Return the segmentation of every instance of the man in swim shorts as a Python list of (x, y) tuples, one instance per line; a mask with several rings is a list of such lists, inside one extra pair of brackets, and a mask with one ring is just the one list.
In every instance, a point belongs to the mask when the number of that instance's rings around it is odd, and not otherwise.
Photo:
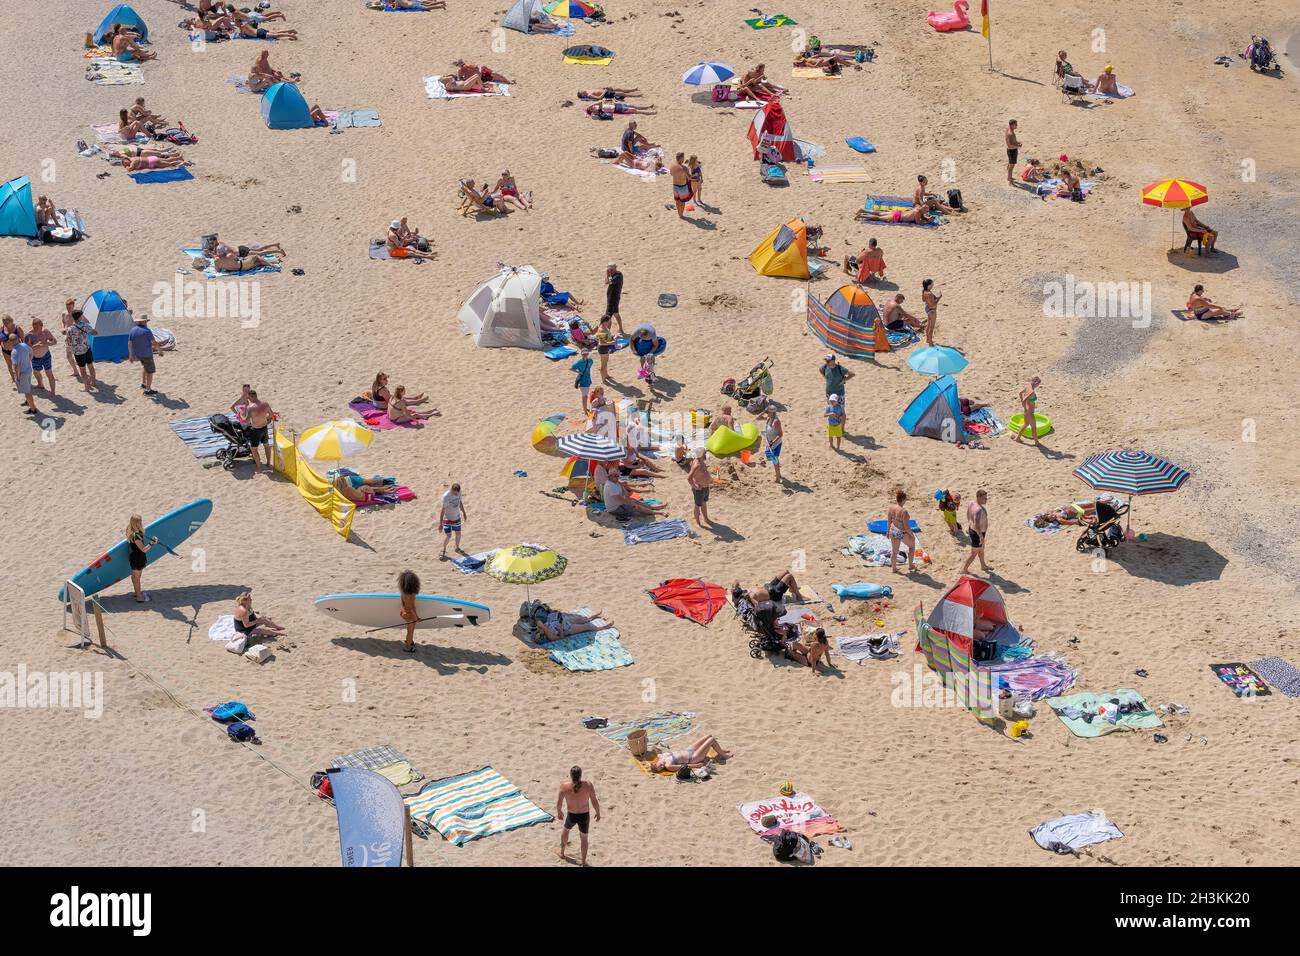
[(588, 833), (591, 820), (591, 813), (594, 809), (596, 823), (601, 820), (601, 810), (592, 784), (582, 778), (582, 769), (575, 765), (570, 771), (570, 779), (562, 784), (557, 795), (556, 818), (563, 818), (564, 822), (558, 854), (561, 860), (568, 862), (566, 851), (570, 832), (575, 826), (579, 832), (581, 865), (586, 866), (588, 850)]
[(272, 448), (270, 438), (270, 425), (279, 417), (267, 402), (259, 398), (256, 391), (250, 389), (248, 393), (249, 402), (244, 408), (246, 420), (245, 430), (251, 446), (251, 455), (256, 475), (261, 469), (258, 456), (259, 446), (263, 449), (267, 469), (272, 469)]
[(693, 194), (689, 173), (684, 162), (686, 155), (682, 152), (678, 152), (669, 168), (672, 179), (672, 191), (678, 217), (683, 219), (686, 204), (691, 201)]
[(1017, 136), (1017, 123), (1016, 119), (1010, 119), (1004, 135), (1007, 157), (1007, 180), (1008, 184), (1014, 185), (1013, 173), (1018, 160), (1018, 153), (1021, 144)]
[(46, 388), (53, 397), (55, 393), (55, 380), (52, 368), (53, 360), (49, 345), (56, 344), (57, 340), (51, 331), (45, 328), (42, 319), (33, 318), (30, 329), (24, 338), (31, 351), (31, 363), (35, 387), (42, 387), (42, 373), (47, 380)]
[(976, 499), (967, 507), (968, 529), (970, 537), (970, 552), (962, 568), (962, 574), (968, 573), (972, 563), (978, 556), (982, 570), (988, 572), (989, 568), (985, 562), (984, 551), (986, 542), (988, 526), (987, 504), (988, 496), (986, 491), (981, 489), (976, 494)]

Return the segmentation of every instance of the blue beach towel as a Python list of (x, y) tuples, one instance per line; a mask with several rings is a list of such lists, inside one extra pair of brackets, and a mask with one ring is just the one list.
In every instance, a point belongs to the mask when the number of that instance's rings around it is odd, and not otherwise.
[(680, 518), (657, 521), (649, 521), (627, 526), (624, 530), (624, 543), (627, 545), (668, 540), (680, 537), (689, 537), (691, 533), (686, 521)]
[(195, 178), (188, 168), (184, 167), (155, 170), (128, 174), (132, 180), (139, 184), (147, 184), (177, 182), (191, 180)]

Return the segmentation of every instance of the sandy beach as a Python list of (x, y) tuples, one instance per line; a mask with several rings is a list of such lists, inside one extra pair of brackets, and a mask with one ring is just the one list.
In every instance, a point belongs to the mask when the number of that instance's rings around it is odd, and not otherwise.
[[(276, 2), (301, 40), (190, 45), (175, 2), (135, 0), (151, 31), (144, 85), (100, 86), (83, 80), (83, 39), (112, 4), (75, 0), (6, 19), (10, 134), (0, 138), (0, 180), (29, 175), (35, 191), (82, 213), (89, 238), (65, 247), (0, 238), (0, 313), (55, 328), (65, 300), (112, 288), (178, 340), (157, 362), (156, 396), (141, 395), (138, 365), (99, 363), (100, 389), (83, 392), (55, 345), (56, 399), (37, 389), (38, 416), (23, 415), (16, 391), (0, 416), (6, 540), (0, 576), (15, 599), (0, 638), (0, 673), (102, 673), (102, 715), (66, 707), (9, 709), (0, 763), (1, 865), (338, 865), (336, 813), (308, 784), (337, 754), (391, 744), (432, 780), (491, 765), (549, 813), (571, 765), (580, 765), (599, 793), (604, 819), (592, 826), (593, 865), (777, 866), (736, 808), (794, 785), (842, 823), (853, 849), (826, 847), (819, 865), (1179, 866), (1300, 864), (1295, 815), (1299, 698), (1237, 699), (1209, 666), (1275, 656), (1300, 664), (1297, 347), (1300, 133), (1294, 114), (1300, 65), (1294, 10), (1277, 0), (1218, 7), (1100, 2), (1085, 12), (995, 8), (990, 51), (978, 30), (935, 33), (920, 2), (791, 2), (784, 11), (825, 43), (872, 45), (876, 56), (830, 80), (791, 77), (791, 28), (749, 29), (750, 2), (609, 0), (606, 24), (578, 23), (573, 38), (499, 31), (507, 3), (458, 0), (430, 13), (376, 13), (351, 0)], [(569, 365), (532, 350), (476, 348), (456, 322), (463, 301), (503, 263), (533, 266), (601, 317), (607, 261), (624, 272), (623, 326), (651, 323), (667, 341), (653, 397), (626, 350), (610, 357), (614, 398), (650, 399), (665, 414), (722, 407), (721, 384), (769, 356), (785, 434), (781, 486), (768, 465), (726, 461), (708, 507), (716, 525), (670, 541), (625, 545), (617, 522), (551, 496), (563, 462), (530, 446), (533, 424), (559, 412), (572, 432), (583, 418)], [(1010, 416), (1031, 376), (1056, 430), (1037, 448), (1002, 435), (969, 448), (905, 434), (897, 419), (928, 380), (906, 365), (913, 348), (852, 361), (844, 452), (827, 447), (820, 343), (805, 324), (804, 294), (824, 299), (851, 279), (837, 270), (814, 282), (759, 276), (746, 259), (775, 227), (797, 216), (820, 227), (835, 262), (878, 239), (889, 282), (867, 288), (878, 305), (901, 290), (918, 315), (924, 277), (944, 291), (935, 340), (965, 354), (960, 394)], [(927, 669), (912, 623), (957, 581), (968, 550), (945, 532), (933, 493), (988, 491), (988, 561), (1012, 622), (1079, 673), (1072, 692), (1134, 688), (1153, 706), (1183, 704), (1159, 730), (1078, 738), (1041, 702), (1022, 740), (985, 729), (964, 709), (914, 700)], [(280, 476), (203, 466), (168, 423), (225, 411), (250, 382), (295, 433), (340, 418), (381, 369), (442, 412), (419, 429), (387, 429), (347, 465), (410, 485), (416, 500), (359, 512), (346, 541)], [(655, 608), (646, 591), (673, 577), (755, 587), (793, 565), (830, 637), (904, 631), (899, 656), (818, 672), (748, 655), (749, 634), (727, 607), (706, 628)], [(466, 551), (539, 541), (569, 559), (564, 575), (528, 590), (555, 609), (598, 608), (618, 629), (633, 666), (570, 673), (511, 632), (524, 589), (439, 561), (438, 500), (452, 481), (464, 486)], [(1157, 453), (1192, 473), (1180, 491), (1135, 499), (1132, 539), (1102, 562), (1075, 550), (1078, 528), (1038, 534), (1025, 519), (1091, 493), (1072, 472), (1089, 454), (1129, 447)], [(149, 520), (196, 498), (212, 499), (212, 516), (177, 556), (145, 570), (146, 605), (122, 582), (100, 594), (112, 654), (62, 631), (58, 587), (121, 536), (131, 513)], [(858, 164), (867, 182), (818, 183), (793, 163), (784, 189), (761, 184), (745, 132), (754, 114), (711, 102), (680, 75), (699, 60), (766, 66), (796, 137), (826, 147), (819, 165)], [(395, 636), (333, 622), (312, 607), (321, 594), (390, 590), (408, 567), (431, 593), (490, 605), (493, 620), (479, 628), (421, 631), (415, 656)], [(590, 155), (617, 142), (626, 122), (589, 119), (576, 91), (606, 85), (639, 88), (658, 114), (635, 118), (648, 139), (703, 161), (704, 201), (682, 221), (672, 210), (668, 175), (648, 183)], [(283, 243), (286, 269), (247, 277), (259, 315), (157, 315), (157, 284), (204, 283), (182, 252), (210, 232), (236, 243)], [(192, 181), (145, 185), (75, 147), (135, 98), (194, 132)], [(714, 734), (736, 756), (701, 784), (650, 776), (581, 719), (624, 720), (659, 711), (693, 712), (694, 732)], [(273, 130), (232, 83), (263, 49), (324, 111), (378, 110), (379, 128)], [(454, 846), (435, 835), (414, 841), (416, 866), (557, 865), (558, 822)], [(841, 552), (902, 488), (932, 562), (899, 576)], [(1005, 182), (1004, 127), (1015, 117), (1026, 157), (1081, 159), (1094, 186), (1084, 203), (1042, 200)], [(1141, 187), (1170, 176), (1205, 184), (1211, 200), (1194, 211), (1220, 233), (1215, 257), (1170, 251), (1172, 211), (1142, 205)], [(909, 196), (921, 172), (938, 192), (959, 188), (967, 208), (932, 230), (853, 221), (867, 194)], [(260, 666), (226, 651), (207, 631), (245, 590), (288, 631)], [(1047, 314), (1045, 297), (1061, 283), (1138, 283), (1150, 320)], [(1048, 819), (1100, 808), (1124, 835), (1072, 857), (1042, 851), (1025, 831)], [(490, 65), (512, 79), (509, 96), (432, 100), (423, 84), (458, 58)], [(459, 215), (458, 180), (494, 181), (508, 167), (536, 208), (491, 218)], [(1052, 84), (1057, 49), (1091, 80), (1109, 63), (1133, 98), (1069, 103)], [(368, 244), (405, 215), (438, 254), (423, 264), (368, 259)], [(201, 710), (234, 699), (254, 710), (260, 746), (235, 745)], [(672, 517), (692, 518), (687, 478), (670, 462), (653, 489)], [(1209, 324), (1177, 317), (1195, 283), (1243, 319)], [(1239, 56), (1254, 31), (1272, 38), (1286, 75), (1255, 74)], [(891, 585), (889, 608), (834, 597), (834, 583)], [(597, 43), (617, 53), (608, 67), (564, 64), (562, 49)], [(877, 145), (867, 156), (844, 145), (854, 135)]]

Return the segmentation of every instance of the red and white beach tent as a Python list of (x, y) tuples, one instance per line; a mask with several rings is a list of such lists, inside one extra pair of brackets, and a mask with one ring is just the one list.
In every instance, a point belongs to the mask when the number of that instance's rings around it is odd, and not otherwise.
[(756, 115), (748, 133), (748, 137), (754, 149), (754, 159), (759, 159), (761, 147), (769, 146), (776, 150), (782, 159), (792, 161), (796, 159), (796, 153), (793, 134), (779, 101), (774, 100), (766, 104)]
[(944, 636), (966, 656), (972, 655), (975, 619), (982, 617), (997, 623), (1008, 623), (1003, 595), (995, 586), (987, 582), (963, 575), (958, 581), (933, 608), (927, 620), (929, 627)]

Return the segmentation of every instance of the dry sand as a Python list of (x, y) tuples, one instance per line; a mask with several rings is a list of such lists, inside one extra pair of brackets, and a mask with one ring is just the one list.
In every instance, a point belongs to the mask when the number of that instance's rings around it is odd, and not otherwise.
[[(788, 81), (789, 31), (745, 29), (749, 2), (608, 3), (613, 22), (566, 39), (505, 34), (505, 51), (491, 49), (503, 1), (451, 0), (451, 11), (387, 16), (346, 1), (284, 4), (303, 41), (272, 45), (273, 64), (303, 73), (308, 100), (329, 109), (379, 109), (382, 129), (268, 131), (255, 98), (225, 84), (260, 52), (256, 42), (188, 49), (172, 2), (138, 0), (160, 54), (143, 87), (102, 88), (83, 81), (80, 39), (109, 5), (78, 0), (6, 19), (9, 132), (0, 142), (0, 174), (55, 177), (39, 188), (84, 213), (92, 238), (68, 249), (0, 243), (0, 311), (52, 321), (65, 298), (114, 287), (139, 308), (186, 263), (178, 250), (213, 230), (234, 241), (282, 241), (306, 274), (259, 276), (263, 319), (251, 330), (228, 318), (167, 319), (181, 346), (159, 362), (157, 401), (141, 397), (133, 368), (102, 366), (103, 392), (87, 398), (55, 354), (61, 392), (45, 432), (19, 414), (15, 393), (3, 418), (6, 551), (0, 575), (11, 597), (2, 669), (103, 671), (105, 714), (92, 722), (73, 710), (8, 712), (0, 774), (4, 864), (338, 864), (334, 811), (304, 789), (308, 775), (338, 752), (391, 742), (433, 778), (492, 764), (548, 810), (567, 767), (581, 763), (603, 799), (591, 857), (596, 864), (771, 864), (734, 809), (792, 780), (846, 823), (854, 850), (826, 850), (825, 864), (1071, 864), (1036, 849), (1024, 830), (1049, 817), (1101, 806), (1126, 834), (1089, 856), (1122, 865), (1295, 863), (1296, 701), (1238, 701), (1209, 674), (1208, 663), (1297, 653), (1296, 412), (1297, 69), (1280, 80), (1211, 64), (1262, 30), (1278, 43), (1292, 31), (1286, 5), (1095, 4), (1087, 11), (998, 13), (993, 75), (979, 34), (935, 35), (920, 3), (791, 3), (787, 11), (827, 42), (878, 42), (878, 60), (835, 81)], [(966, 712), (891, 706), (891, 682), (924, 665), (916, 652), (823, 676), (753, 660), (729, 610), (705, 630), (652, 608), (644, 590), (673, 575), (757, 583), (805, 552), (803, 579), (827, 595), (833, 582), (876, 579), (897, 587), (886, 624), (897, 630), (955, 580), (964, 553), (941, 533), (924, 537), (935, 558), (922, 575), (893, 580), (837, 553), (867, 518), (881, 516), (896, 485), (908, 489), (923, 527), (940, 527), (926, 500), (936, 487), (990, 490), (990, 555), (1015, 622), (1081, 671), (1080, 689), (1138, 687), (1152, 703), (1187, 704), (1162, 746), (1143, 733), (1080, 741), (1043, 711), (1023, 743), (982, 730)], [(675, 410), (719, 406), (718, 384), (771, 355), (787, 433), (784, 490), (760, 466), (715, 495), (711, 510), (729, 533), (627, 548), (615, 530), (539, 493), (560, 482), (527, 438), (539, 416), (578, 410), (567, 366), (526, 351), (477, 350), (455, 327), (462, 298), (501, 261), (532, 264), (595, 304), (608, 258), (625, 263), (624, 321), (653, 321), (671, 344), (660, 366)], [(1057, 430), (1041, 452), (1000, 439), (977, 451), (904, 436), (895, 419), (923, 383), (899, 353), (854, 369), (847, 457), (826, 449), (817, 366), (822, 349), (790, 304), (801, 283), (757, 277), (744, 258), (771, 229), (795, 214), (822, 225), (836, 257), (878, 236), (897, 284), (915, 305), (926, 275), (945, 291), (938, 338), (970, 356), (962, 393), (1013, 412), (1016, 388), (1036, 372)], [(339, 416), (377, 369), (430, 394), (445, 414), (422, 430), (384, 432), (356, 465), (409, 482), (419, 500), (358, 518), (347, 544), (283, 481), (201, 467), (166, 426), (171, 419), (223, 411), (249, 381), (299, 430)], [(542, 540), (570, 558), (568, 573), (532, 592), (555, 606), (600, 606), (619, 626), (637, 664), (614, 672), (572, 675), (539, 663), (509, 631), (520, 591), (482, 576), (464, 577), (436, 561), (437, 496), (452, 479), (465, 484), (467, 549)], [(214, 500), (214, 516), (195, 538), (207, 570), (163, 560), (145, 574), (154, 603), (139, 608), (121, 584), (103, 596), (117, 658), (74, 650), (53, 596), (59, 583), (119, 536), (130, 512), (152, 517), (200, 495)], [(1151, 539), (1123, 545), (1103, 574), (1073, 549), (1073, 534), (1041, 537), (1023, 526), (1027, 515), (1085, 494), (1071, 470), (1088, 453), (1130, 445), (1161, 452), (1194, 472), (1182, 493), (1139, 500), (1134, 519)], [(704, 57), (754, 64), (794, 87), (786, 108), (796, 134), (870, 170), (869, 185), (814, 185), (797, 168), (784, 191), (760, 185), (743, 134), (751, 114), (693, 103), (679, 74)], [(640, 87), (661, 111), (640, 124), (652, 140), (702, 156), (711, 210), (684, 224), (665, 208), (667, 183), (644, 184), (588, 157), (589, 146), (613, 144), (623, 123), (597, 123), (561, 101), (603, 83)], [(497, 618), (483, 630), (433, 636), (414, 661), (393, 641), (330, 625), (310, 604), (328, 591), (385, 589), (404, 566), (421, 574), (427, 591), (488, 602)], [(689, 710), (738, 755), (717, 780), (695, 787), (649, 778), (579, 721), (587, 713), (626, 718), (657, 709)], [(137, 95), (196, 131), (194, 182), (143, 189), (72, 147)], [(1026, 156), (1079, 155), (1107, 176), (1086, 204), (1042, 203), (1004, 185), (1001, 131), (1009, 115), (1018, 118)], [(1216, 261), (1166, 257), (1170, 214), (1139, 205), (1140, 186), (1171, 174), (1207, 183), (1223, 253)], [(906, 193), (920, 170), (937, 182), (948, 160), (970, 210), (933, 231), (853, 224), (865, 193)], [(1043, 317), (1043, 281), (1150, 281), (1154, 324)], [(291, 628), (273, 661), (259, 668), (206, 639), (207, 628), (249, 586), (261, 609)], [(417, 840), (417, 864), (552, 864), (558, 827), (534, 827), (459, 848)], [(458, 56), (490, 64), (518, 81), (510, 98), (430, 102), (420, 82)], [(538, 209), (491, 222), (457, 217), (456, 178), (493, 179), (508, 165)], [(1066, 105), (1049, 80), (1058, 47), (1089, 77), (1110, 61), (1136, 98), (1089, 108)], [(367, 260), (366, 242), (402, 213), (434, 239), (440, 258), (424, 266)], [(264, 745), (236, 747), (192, 709), (235, 698), (251, 705)], [(1173, 320), (1195, 281), (1248, 318), (1222, 327)], [(608, 70), (562, 65), (560, 49), (597, 42), (619, 53)], [(659, 483), (673, 514), (690, 514), (684, 479)], [(855, 605), (833, 634), (870, 630), (869, 616)], [(881, 151), (858, 158), (842, 142), (866, 134)], [(1106, 30), (1107, 53), (1087, 53), (1095, 27)], [(680, 295), (675, 311), (654, 306), (664, 290)], [(633, 379), (626, 353), (612, 363), (619, 379)]]

